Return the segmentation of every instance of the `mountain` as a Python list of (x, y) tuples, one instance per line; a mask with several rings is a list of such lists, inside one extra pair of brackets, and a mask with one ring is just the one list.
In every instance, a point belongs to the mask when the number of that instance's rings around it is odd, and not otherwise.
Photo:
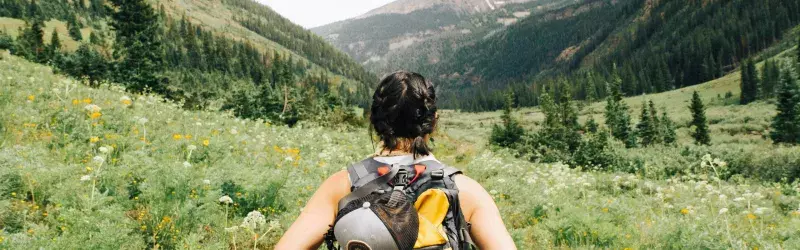
[[(335, 46), (348, 54), (374, 72), (381, 74), (392, 70), (396, 64), (407, 60), (407, 55), (420, 53), (430, 55), (429, 51), (436, 53), (448, 49), (449, 43), (466, 44), (503, 29), (507, 26), (531, 14), (562, 6), (573, 0), (519, 0), (505, 1), (483, 0), (436, 0), (432, 1), (416, 0), (399, 0), (369, 12), (359, 17), (315, 28), (312, 31), (328, 40)], [(419, 50), (419, 45), (428, 43), (423, 49)], [(427, 60), (437, 61), (434, 55)], [(435, 44), (432, 48), (430, 44)]]
[[(211, 0), (151, 1), (139, 0), (43, 1), (9, 0), (0, 2), (0, 22), (5, 32), (0, 32), (0, 42), (0, 49), (10, 49), (12, 53), (40, 63), (52, 64), (60, 70), (77, 77), (87, 77), (89, 82), (112, 81), (122, 83), (134, 91), (154, 91), (181, 103), (188, 108), (222, 108), (244, 117), (276, 120), (293, 124), (297, 119), (310, 118), (325, 110), (331, 111), (333, 106), (352, 105), (365, 105), (370, 86), (377, 78), (348, 56), (329, 44), (322, 38), (284, 18), (268, 7), (251, 0)], [(52, 39), (63, 41), (63, 46), (56, 46), (43, 54), (54, 29), (58, 35)], [(121, 40), (115, 38), (122, 31), (132, 35)]]
[(415, 1), (398, 1), (368, 13), (362, 17), (312, 29), (361, 63), (377, 75), (401, 69), (421, 72), (443, 88), (442, 107), (469, 110), (492, 110), (502, 107), (505, 91), (510, 89), (517, 93), (517, 104), (524, 106), (538, 105), (538, 97), (542, 92), (561, 90), (566, 83), (577, 99), (595, 99), (605, 97), (605, 83), (615, 77), (621, 78), (624, 93), (629, 96), (661, 92), (712, 80), (736, 69), (745, 58), (757, 55), (767, 48), (781, 41), (785, 33), (800, 22), (800, 0), (777, 0), (762, 3), (751, 1), (607, 0), (579, 0), (575, 1), (532, 1), (521, 3), (507, 3), (493, 10), (474, 10), (479, 1), (437, 1), (422, 3)]

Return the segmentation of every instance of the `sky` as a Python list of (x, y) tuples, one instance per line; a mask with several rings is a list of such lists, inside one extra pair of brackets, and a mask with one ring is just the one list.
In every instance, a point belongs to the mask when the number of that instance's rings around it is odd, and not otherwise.
[(256, 0), (259, 2), (269, 6), (283, 16), (300, 25), (308, 29), (358, 16), (371, 10), (382, 6), (395, 0)]

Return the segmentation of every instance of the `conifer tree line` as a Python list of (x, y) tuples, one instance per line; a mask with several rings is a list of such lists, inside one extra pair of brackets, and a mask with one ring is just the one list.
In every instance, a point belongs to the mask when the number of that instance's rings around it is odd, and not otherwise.
[[(85, 77), (92, 83), (107, 80), (123, 84), (130, 90), (140, 92), (148, 91), (162, 94), (169, 98), (183, 101), (187, 108), (202, 108), (217, 100), (223, 100), (223, 108), (234, 110), (237, 115), (248, 118), (267, 118), (292, 124), (301, 119), (310, 119), (318, 113), (337, 113), (350, 119), (356, 116), (343, 105), (364, 105), (365, 96), (374, 77), (327, 45), (317, 44), (302, 51), (301, 55), (306, 54), (321, 66), (330, 66), (330, 72), (359, 80), (356, 85), (340, 81), (334, 86), (331, 80), (336, 77), (323, 71), (313, 69), (311, 64), (290, 54), (263, 50), (249, 41), (235, 41), (197, 25), (185, 16), (175, 21), (162, 7), (155, 9), (145, 0), (130, 0), (54, 1), (0, 0), (0, 15), (24, 19), (28, 24), (15, 39), (6, 34), (0, 34), (0, 49), (10, 49), (12, 53), (39, 63), (48, 63), (65, 73), (78, 77)], [(44, 42), (44, 20), (57, 19), (67, 22), (68, 38), (82, 42), (76, 52), (66, 53), (61, 49), (61, 38), (56, 31), (48, 44)], [(311, 35), (301, 29), (289, 34), (284, 34), (285, 38), (302, 37), (309, 40)], [(88, 25), (94, 28), (86, 40), (80, 29)], [(99, 22), (108, 22), (112, 30), (99, 29)], [(281, 19), (274, 12), (271, 20)]]
[(616, 75), (612, 81), (606, 84), (606, 89), (610, 94), (606, 97), (605, 126), (601, 128), (592, 115), (581, 125), (578, 120), (579, 107), (570, 95), (571, 91), (569, 84), (558, 84), (561, 88), (543, 91), (540, 108), (545, 117), (538, 131), (525, 131), (512, 114), (514, 99), (512, 90), (507, 95), (501, 124), (494, 125), (490, 139), (491, 144), (500, 147), (512, 148), (517, 151), (519, 156), (527, 158), (532, 161), (560, 162), (568, 162), (577, 166), (602, 167), (609, 167), (619, 163), (611, 147), (611, 140), (619, 140), (626, 148), (645, 147), (660, 145), (673, 146), (677, 142), (676, 126), (664, 109), (661, 113), (653, 101), (643, 103), (641, 115), (637, 124), (633, 127), (629, 108), (623, 99), (622, 90), (623, 80)]
[[(447, 63), (422, 68), (432, 75), (460, 73), (460, 77), (441, 79), (450, 91), (444, 91), (443, 102), (446, 107), (472, 111), (496, 110), (503, 106), (503, 92), (510, 88), (516, 91), (520, 106), (537, 106), (543, 89), (565, 74), (573, 86), (573, 97), (577, 100), (597, 100), (605, 97), (604, 82), (610, 82), (614, 63), (618, 64), (617, 71), (623, 81), (622, 92), (627, 96), (656, 93), (694, 85), (718, 78), (739, 68), (747, 58), (773, 45), (784, 37), (784, 33), (800, 23), (800, 0), (752, 1), (660, 1), (647, 11), (654, 15), (639, 17), (645, 1), (634, 0), (608, 5), (571, 18), (553, 21), (525, 20), (505, 31), (504, 35), (461, 48), (450, 58), (442, 58)], [(571, 45), (581, 45), (569, 61), (556, 60), (560, 53)], [(595, 50), (603, 40), (612, 40), (613, 49)], [(630, 26), (630, 19), (640, 20)]]

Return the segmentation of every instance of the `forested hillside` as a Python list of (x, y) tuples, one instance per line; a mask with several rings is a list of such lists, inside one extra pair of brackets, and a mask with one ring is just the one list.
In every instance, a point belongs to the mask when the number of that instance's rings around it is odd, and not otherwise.
[(519, 102), (524, 106), (539, 105), (537, 97), (546, 89), (558, 88), (559, 83), (570, 84), (576, 98), (583, 99), (601, 98), (605, 96), (605, 85), (615, 63), (626, 85), (622, 87), (624, 95), (635, 95), (660, 92), (684, 86), (689, 86), (717, 78), (738, 67), (742, 61), (781, 41), (785, 33), (800, 22), (800, 0), (759, 1), (669, 1), (641, 0), (619, 1), (587, 0), (564, 8), (533, 15), (494, 35), (472, 44), (454, 44), (457, 48), (454, 53), (446, 53), (436, 60), (418, 61), (405, 67), (436, 77), (437, 82), (446, 87), (444, 98), (447, 107), (469, 110), (492, 110), (501, 107), (504, 99), (500, 91), (512, 88), (519, 94)]
[[(0, 49), (10, 49), (12, 53), (40, 63), (51, 64), (60, 70), (76, 77), (85, 77), (90, 83), (97, 85), (107, 80), (123, 83), (132, 91), (152, 91), (181, 102), (188, 108), (227, 109), (243, 117), (268, 119), (291, 124), (303, 119), (312, 119), (311, 114), (328, 113), (342, 115), (353, 112), (344, 107), (348, 105), (364, 105), (365, 95), (376, 77), (369, 73), (346, 55), (326, 43), (323, 39), (285, 19), (267, 7), (250, 0), (160, 2), (154, 3), (133, 0), (47, 1), (8, 0), (0, 2), (0, 16), (7, 17), (3, 23), (4, 30), (0, 37)], [(61, 41), (79, 44), (75, 50), (63, 46)], [(14, 28), (14, 20), (24, 20), (24, 24)], [(44, 37), (45, 32), (52, 30), (50, 37)]]

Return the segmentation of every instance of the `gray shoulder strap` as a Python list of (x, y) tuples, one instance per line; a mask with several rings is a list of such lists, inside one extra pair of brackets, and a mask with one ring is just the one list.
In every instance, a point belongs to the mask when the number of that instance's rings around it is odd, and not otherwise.
[(352, 165), (347, 169), (349, 177), (351, 184), (351, 191), (356, 188), (361, 186), (370, 181), (378, 177), (376, 173), (378, 168), (381, 166), (387, 165), (377, 161), (372, 158), (368, 158)]
[(394, 178), (394, 177), (399, 171), (401, 167), (398, 165), (392, 165), (389, 173), (386, 174), (373, 179), (361, 187), (354, 190), (349, 194), (343, 198), (338, 202), (338, 210), (340, 210), (346, 206), (350, 202), (361, 198), (366, 196), (379, 189), (381, 185), (387, 183)]

